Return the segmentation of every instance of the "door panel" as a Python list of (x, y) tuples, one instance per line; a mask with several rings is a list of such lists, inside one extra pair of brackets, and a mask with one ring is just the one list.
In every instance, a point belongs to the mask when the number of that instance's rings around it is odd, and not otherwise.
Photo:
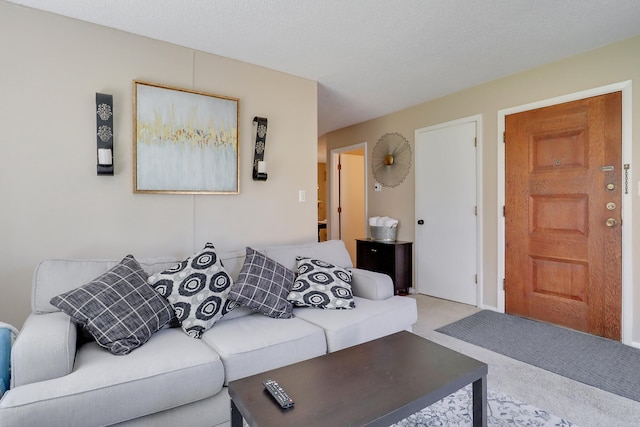
[[(609, 338), (620, 340), (621, 304), (621, 112), (621, 93), (610, 94), (506, 116), (505, 150), (506, 162), (505, 236), (506, 240), (505, 264), (506, 268), (505, 298), (506, 312), (546, 321)], [(612, 192), (606, 189), (610, 182), (616, 186)], [(612, 210), (607, 208), (607, 203), (614, 203)], [(611, 217), (616, 224), (606, 224)]]
[(473, 305), (477, 305), (477, 292), (476, 275), (477, 271), (476, 184), (476, 151), (475, 147), (476, 123), (470, 122), (432, 130), (417, 131), (415, 145), (416, 167), (416, 219), (424, 223), (416, 225), (416, 278), (418, 292), (441, 298)]

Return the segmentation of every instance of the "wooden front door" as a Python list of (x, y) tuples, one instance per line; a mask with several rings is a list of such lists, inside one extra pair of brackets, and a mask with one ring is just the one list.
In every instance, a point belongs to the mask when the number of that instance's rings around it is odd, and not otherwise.
[(622, 231), (621, 208), (621, 147), (621, 92), (609, 94), (506, 116), (505, 149), (506, 163), (505, 228), (505, 308), (508, 313), (545, 321), (616, 340), (621, 340), (621, 237)]

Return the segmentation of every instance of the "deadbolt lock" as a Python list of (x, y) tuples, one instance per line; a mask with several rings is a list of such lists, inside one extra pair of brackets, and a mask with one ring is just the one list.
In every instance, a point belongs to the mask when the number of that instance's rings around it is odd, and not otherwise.
[(616, 187), (616, 185), (612, 183), (610, 183), (606, 185), (606, 189), (609, 191), (614, 191)]
[(606, 204), (606, 209), (610, 211), (615, 210), (616, 206), (617, 205), (613, 202), (610, 202)]
[(608, 218), (605, 223), (607, 227), (612, 227), (616, 225), (617, 223), (617, 221), (613, 218)]

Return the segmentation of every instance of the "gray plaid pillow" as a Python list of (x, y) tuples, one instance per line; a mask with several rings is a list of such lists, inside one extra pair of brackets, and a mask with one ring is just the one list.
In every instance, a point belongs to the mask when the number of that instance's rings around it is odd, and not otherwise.
[(295, 273), (261, 253), (247, 246), (245, 261), (236, 282), (232, 286), (228, 298), (238, 304), (252, 309), (274, 318), (292, 318), (292, 305), (287, 299), (295, 279)]
[(50, 303), (66, 313), (87, 330), (96, 340), (98, 344), (116, 355), (125, 355), (146, 342), (156, 332), (171, 320), (174, 314), (170, 304), (156, 292), (147, 282), (147, 275), (132, 255), (127, 255), (121, 262), (105, 273), (92, 281), (78, 288), (52, 298)]

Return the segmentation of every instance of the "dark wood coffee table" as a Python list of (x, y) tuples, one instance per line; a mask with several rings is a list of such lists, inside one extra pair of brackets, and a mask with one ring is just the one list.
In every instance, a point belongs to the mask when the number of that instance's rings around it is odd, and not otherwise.
[[(473, 384), (473, 426), (487, 426), (486, 378), (488, 369), (486, 364), (410, 333), (404, 331), (386, 337), (281, 368), (230, 382), (228, 389), (231, 400), (231, 427), (241, 427), (243, 418), (252, 426), (304, 427), (321, 426), (388, 426), (434, 403), (469, 384)], [(264, 390), (262, 380), (275, 379), (295, 401), (295, 408), (283, 411)]]

